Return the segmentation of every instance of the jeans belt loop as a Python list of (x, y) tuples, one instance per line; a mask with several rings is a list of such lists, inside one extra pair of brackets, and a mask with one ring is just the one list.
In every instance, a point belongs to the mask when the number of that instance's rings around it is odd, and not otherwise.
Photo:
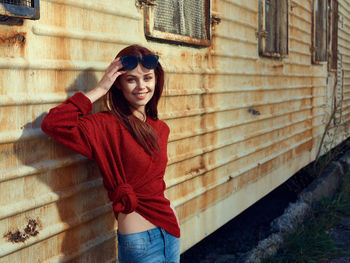
[(150, 243), (151, 242), (152, 243), (153, 238), (151, 232), (151, 230), (147, 230), (148, 235)]

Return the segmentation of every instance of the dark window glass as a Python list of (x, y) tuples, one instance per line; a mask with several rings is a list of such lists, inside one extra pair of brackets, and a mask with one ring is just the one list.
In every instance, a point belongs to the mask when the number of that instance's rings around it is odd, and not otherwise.
[(331, 53), (329, 57), (329, 64), (331, 69), (337, 69), (338, 57), (338, 23), (339, 19), (338, 8), (338, 1), (336, 0), (332, 0), (331, 5), (331, 31), (330, 33), (331, 39), (330, 43), (331, 47)]
[(326, 0), (314, 0), (314, 25), (315, 23), (314, 30), (315, 45), (314, 48), (315, 52), (314, 54), (315, 58), (314, 58), (316, 62), (321, 61), (327, 61), (327, 43), (328, 21), (328, 1)]

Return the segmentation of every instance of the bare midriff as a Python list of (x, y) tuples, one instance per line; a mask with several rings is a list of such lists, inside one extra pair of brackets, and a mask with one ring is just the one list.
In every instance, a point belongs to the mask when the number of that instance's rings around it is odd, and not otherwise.
[(118, 232), (122, 234), (128, 234), (141, 232), (155, 228), (156, 226), (136, 212), (133, 212), (129, 214), (119, 213), (118, 216)]

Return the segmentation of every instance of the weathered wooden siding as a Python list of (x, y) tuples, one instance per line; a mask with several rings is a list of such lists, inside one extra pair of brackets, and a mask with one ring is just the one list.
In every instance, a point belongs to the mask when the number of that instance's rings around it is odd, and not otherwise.
[[(0, 26), (0, 262), (111, 262), (117, 257), (116, 234), (117, 224), (114, 219), (96, 167), (93, 163), (55, 143), (41, 132), (40, 123), (44, 113), (78, 90), (88, 91), (95, 86), (109, 63), (120, 49), (129, 44), (137, 43), (145, 45), (158, 52), (167, 75), (165, 96), (160, 103), (161, 118), (167, 122), (171, 129), (168, 152), (169, 162), (166, 173), (167, 194), (176, 207), (180, 218), (182, 231), (182, 251), (187, 249), (261, 198), (315, 158), (325, 121), (332, 76), (328, 74), (326, 63), (319, 65), (311, 65), (311, 2), (307, 0), (291, 1), (289, 20), (289, 56), (281, 61), (258, 56), (258, 41), (255, 34), (258, 28), (258, 0), (212, 0), (212, 10), (222, 21), (212, 29), (212, 46), (205, 48), (196, 48), (146, 41), (144, 35), (142, 11), (136, 8), (134, 1), (86, 0), (41, 0), (41, 20), (24, 22), (22, 26)], [(341, 0), (340, 7), (339, 47), (344, 75), (343, 121), (349, 119), (350, 70), (349, 28), (350, 10), (349, 1)], [(39, 221), (39, 234), (23, 243), (12, 243), (2, 236), (10, 231), (23, 230), (30, 218)], [(340, 132), (338, 142), (346, 137), (346, 132)]]

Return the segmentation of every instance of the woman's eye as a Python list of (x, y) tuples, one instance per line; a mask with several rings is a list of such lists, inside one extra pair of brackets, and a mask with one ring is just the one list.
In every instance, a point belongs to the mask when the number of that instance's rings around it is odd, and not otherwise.
[(127, 82), (130, 83), (134, 82), (134, 79), (127, 79)]
[(146, 79), (144, 80), (149, 81), (153, 79), (151, 78), (153, 77), (149, 76), (144, 78)]

